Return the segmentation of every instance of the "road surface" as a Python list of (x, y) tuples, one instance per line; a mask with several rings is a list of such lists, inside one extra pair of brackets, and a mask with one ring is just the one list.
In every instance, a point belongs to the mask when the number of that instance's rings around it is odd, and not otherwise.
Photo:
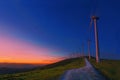
[(85, 63), (86, 63), (85, 67), (84, 67), (77, 69), (72, 69), (65, 72), (60, 78), (60, 80), (106, 80), (105, 77), (104, 77), (98, 72), (97, 72), (87, 59), (85, 59)]

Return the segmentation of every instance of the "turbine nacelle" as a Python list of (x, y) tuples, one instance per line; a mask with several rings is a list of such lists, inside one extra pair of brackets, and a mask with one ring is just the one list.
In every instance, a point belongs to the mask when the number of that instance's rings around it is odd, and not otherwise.
[(93, 16), (91, 17), (94, 21), (94, 19), (98, 20), (100, 18), (97, 16)]

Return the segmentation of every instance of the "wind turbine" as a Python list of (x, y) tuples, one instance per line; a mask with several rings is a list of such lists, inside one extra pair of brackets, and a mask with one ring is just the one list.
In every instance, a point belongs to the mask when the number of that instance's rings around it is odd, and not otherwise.
[(90, 39), (88, 39), (88, 53), (89, 61), (91, 58), (90, 47)]
[(91, 58), (91, 54), (90, 50), (91, 38), (90, 40), (91, 36), (91, 30), (92, 24), (92, 20), (91, 18), (90, 23), (88, 32), (89, 34), (88, 39), (87, 44), (88, 42), (88, 55), (89, 61)]
[(85, 57), (84, 52), (84, 44), (82, 44), (82, 57), (84, 58)]
[(97, 0), (94, 0), (94, 4), (93, 7), (94, 5), (93, 9), (93, 11), (94, 9), (93, 14), (91, 18), (90, 25), (91, 27), (93, 22), (94, 24), (94, 30), (95, 34), (94, 32), (95, 36), (95, 40), (96, 52), (96, 62), (99, 63), (100, 61), (100, 57), (99, 48), (99, 44), (98, 33), (97, 22), (99, 19), (98, 15), (97, 17), (96, 14), (97, 4)]
[(99, 17), (94, 15), (91, 17), (91, 22), (89, 23), (92, 23), (93, 21), (94, 25), (94, 29), (95, 35), (95, 39), (96, 51), (96, 62), (99, 63), (100, 62), (100, 58), (99, 54), (100, 56), (99, 51), (99, 46), (98, 33), (97, 24), (97, 20), (99, 20)]

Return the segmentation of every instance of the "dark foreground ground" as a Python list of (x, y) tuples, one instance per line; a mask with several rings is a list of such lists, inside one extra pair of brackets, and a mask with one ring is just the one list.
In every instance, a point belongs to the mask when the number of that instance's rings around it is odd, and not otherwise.
[[(26, 72), (22, 72), (13, 74), (8, 74), (0, 75), (0, 80), (59, 80), (61, 76), (65, 71), (73, 69), (80, 68), (85, 66), (85, 63), (83, 58), (73, 58), (71, 59), (67, 59), (53, 64), (42, 67), (37, 68)], [(97, 64), (93, 58), (90, 61), (92, 65), (94, 65), (95, 68), (102, 74), (106, 77), (111, 80), (120, 80), (120, 60), (102, 60), (101, 63)]]

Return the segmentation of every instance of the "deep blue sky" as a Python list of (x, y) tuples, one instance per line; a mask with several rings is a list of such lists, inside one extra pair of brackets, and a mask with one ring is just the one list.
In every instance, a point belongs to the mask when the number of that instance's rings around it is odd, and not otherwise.
[[(84, 47), (86, 54), (87, 52), (87, 41), (89, 33), (88, 30), (89, 30), (90, 18), (94, 11), (94, 3), (91, 3), (96, 0), (0, 0), (0, 25), (5, 25), (4, 27), (0, 26), (1, 30), (4, 29), (6, 33), (19, 39), (30, 42), (37, 45), (47, 46), (49, 48), (55, 48), (64, 53), (62, 54), (58, 52), (58, 53), (55, 54), (64, 55), (74, 52), (80, 52), (81, 50), (81, 46), (84, 42), (85, 49)], [(96, 14), (101, 18), (98, 22), (99, 34), (99, 39), (100, 47), (101, 57), (106, 57), (110, 56), (111, 57), (118, 58), (120, 57), (120, 47), (119, 48), (120, 42), (120, 14), (120, 4), (119, 6), (120, 1), (118, 0), (98, 0), (97, 3), (97, 7)], [(94, 30), (93, 26), (92, 25), (91, 42), (91, 49), (92, 55), (96, 55), (94, 53), (95, 51)], [(118, 55), (119, 55), (119, 56), (115, 56)]]

